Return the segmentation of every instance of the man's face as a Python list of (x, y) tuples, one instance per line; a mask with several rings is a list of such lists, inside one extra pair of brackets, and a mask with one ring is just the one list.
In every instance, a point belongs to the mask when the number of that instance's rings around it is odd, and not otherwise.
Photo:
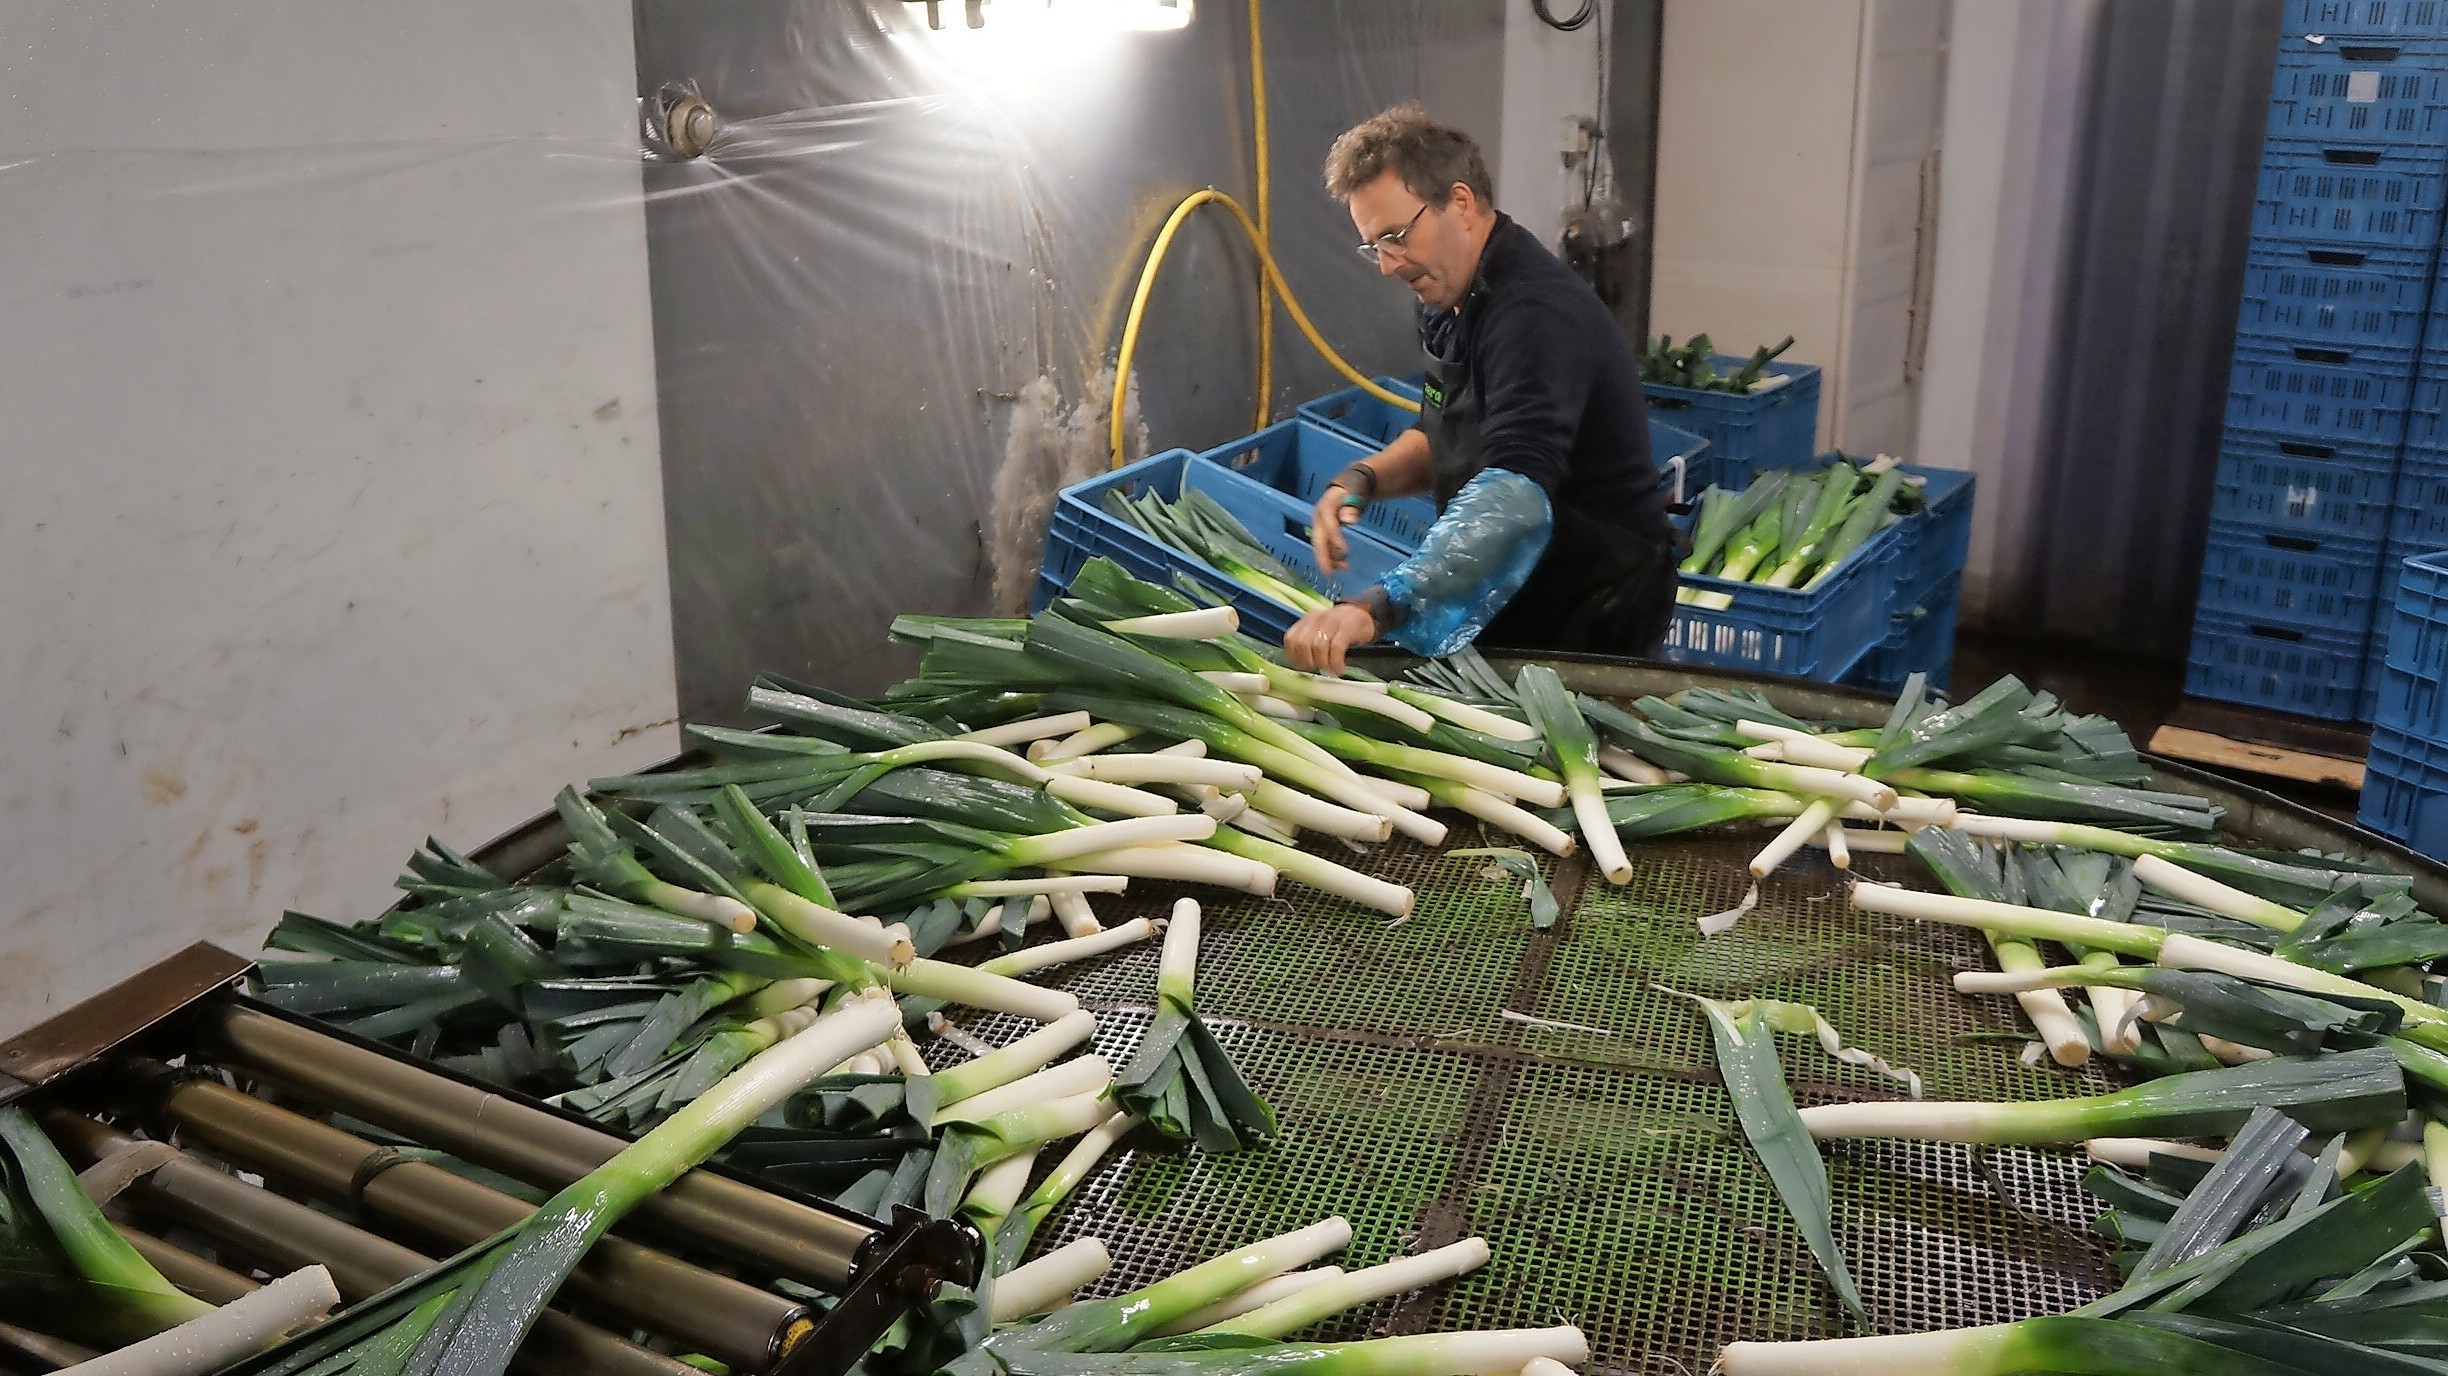
[[(1469, 189), (1456, 187), (1445, 205), (1431, 208), (1404, 184), (1398, 174), (1389, 171), (1352, 194), (1347, 206), (1362, 243), (1378, 243), (1377, 267), (1381, 275), (1399, 278), (1429, 307), (1450, 309), (1460, 302), (1476, 266), (1476, 248), (1464, 229)], [(1400, 236), (1399, 248), (1385, 239), (1386, 235)]]

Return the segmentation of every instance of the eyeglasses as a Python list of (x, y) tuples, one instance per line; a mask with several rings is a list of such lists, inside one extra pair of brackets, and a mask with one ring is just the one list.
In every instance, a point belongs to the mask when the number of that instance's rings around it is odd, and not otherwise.
[(1424, 203), (1402, 229), (1385, 232), (1370, 241), (1356, 246), (1356, 251), (1372, 263), (1380, 262), (1382, 253), (1390, 251), (1403, 256), (1407, 251), (1405, 246), (1408, 234), (1416, 227), (1419, 220), (1432, 206)]

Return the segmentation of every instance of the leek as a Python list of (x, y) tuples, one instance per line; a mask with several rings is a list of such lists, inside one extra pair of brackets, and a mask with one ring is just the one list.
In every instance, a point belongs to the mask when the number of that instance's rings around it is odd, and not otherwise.
[(114, 1347), (156, 1334), (213, 1312), (213, 1306), (177, 1290), (127, 1242), (80, 1186), (75, 1173), (22, 1107), (0, 1105), (0, 1269), (9, 1279), (0, 1289), (0, 1317), (97, 1347)]
[(1530, 665), (1518, 673), (1515, 686), (1532, 721), (1545, 736), (1565, 783), (1582, 839), (1589, 846), (1592, 860), (1609, 883), (1619, 885), (1629, 882), (1634, 871), (1606, 811), (1606, 801), (1598, 767), (1596, 738), (1575, 701), (1552, 670), (1542, 665)]
[(1844, 1307), (1865, 1328), (1871, 1324), (1830, 1224), (1831, 1194), (1826, 1168), (1787, 1087), (1764, 1006), (1755, 1004), (1741, 1010), (1716, 1000), (1695, 998), (1710, 1022), (1720, 1071), (1744, 1132)]
[(2100, 1136), (2194, 1136), (2235, 1131), (2258, 1105), (2275, 1108), (2316, 1131), (2351, 1130), (2404, 1118), (2407, 1092), (2397, 1060), (2390, 1052), (2378, 1048), (2307, 1059), (2285, 1058), (2170, 1076), (2123, 1090), (2089, 1097), (2008, 1104), (1935, 1102), (1832, 1104), (1801, 1110), (1801, 1119), (1815, 1137), (1891, 1137), (1998, 1144), (2073, 1143)]
[(1158, 975), (1156, 1015), (1133, 1057), (1115, 1081), (1111, 1095), (1119, 1106), (1170, 1138), (1194, 1140), (1207, 1151), (1230, 1152), (1269, 1142), (1277, 1132), (1273, 1110), (1247, 1086), (1225, 1051), (1196, 1013), (1194, 979), (1201, 913), (1194, 899), (1176, 902), (1164, 939)]
[(272, 1356), (263, 1374), (364, 1368), (413, 1376), (499, 1376), (562, 1283), (598, 1237), (635, 1207), (719, 1150), (726, 1142), (830, 1066), (884, 1041), (900, 1024), (896, 1008), (883, 995), (869, 991), (751, 1062), (584, 1177), (560, 1191), (528, 1218), (493, 1241), (355, 1308), (349, 1317), (325, 1324)]

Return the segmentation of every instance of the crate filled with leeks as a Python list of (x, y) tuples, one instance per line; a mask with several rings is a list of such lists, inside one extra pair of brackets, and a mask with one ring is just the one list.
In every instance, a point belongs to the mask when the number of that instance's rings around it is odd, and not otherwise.
[(1681, 566), (1681, 587), (1664, 651), (1667, 658), (1726, 668), (1835, 681), (1884, 641), (1903, 571), (1904, 521), (1921, 503), (1920, 492), (1902, 466), (1881, 459), (1859, 464), (1841, 455), (1822, 465), (1769, 471), (1742, 488), (1714, 487), (1702, 494), (1689, 521), (1690, 551)]

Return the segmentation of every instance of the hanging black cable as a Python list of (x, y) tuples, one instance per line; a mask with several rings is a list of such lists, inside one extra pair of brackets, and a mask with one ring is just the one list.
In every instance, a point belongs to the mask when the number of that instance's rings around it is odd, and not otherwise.
[(1567, 18), (1560, 20), (1550, 12), (1549, 0), (1529, 0), (1535, 16), (1552, 28), (1567, 32), (1579, 30), (1590, 23), (1596, 12), (1599, 0), (1584, 0), (1579, 10)]

